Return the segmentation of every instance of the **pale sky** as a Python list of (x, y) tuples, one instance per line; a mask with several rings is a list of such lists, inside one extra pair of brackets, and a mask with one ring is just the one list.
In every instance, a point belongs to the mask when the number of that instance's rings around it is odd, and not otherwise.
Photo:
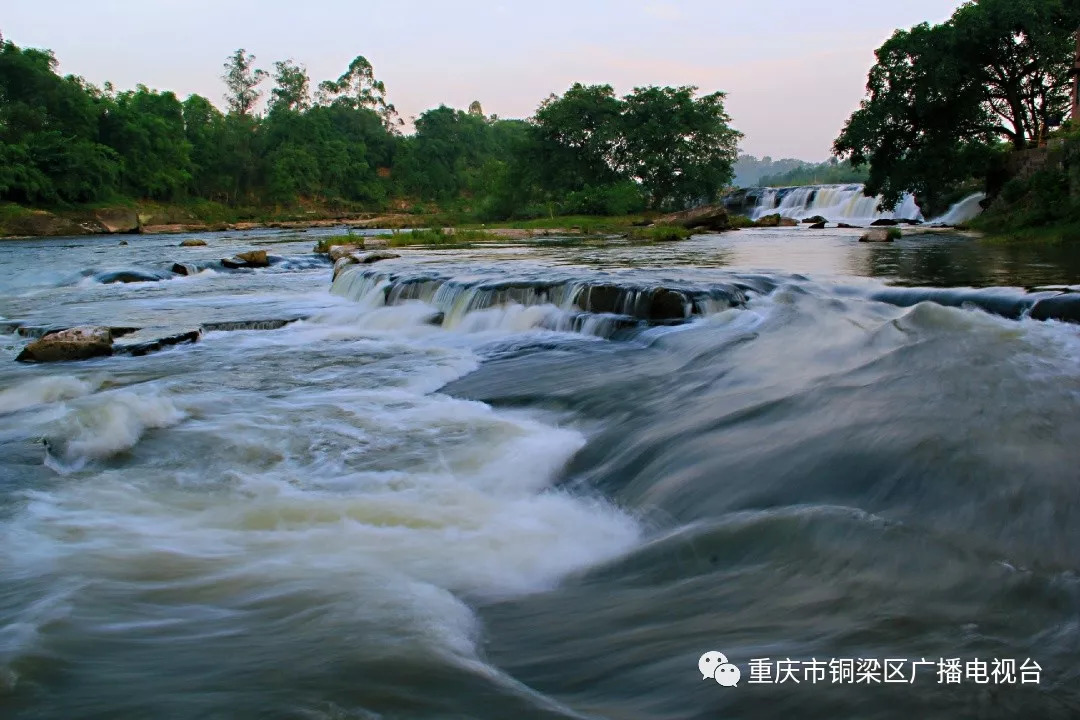
[(828, 3), (808, 0), (545, 0), (526, 4), (500, 0), (306, 0), (7, 0), (0, 21), (0, 33), (20, 46), (52, 48), (61, 62), (61, 73), (75, 73), (98, 85), (111, 80), (120, 90), (142, 84), (175, 91), (181, 98), (197, 92), (222, 105), (221, 71), (225, 57), (240, 46), (257, 55), (257, 66), (270, 70), (274, 60), (291, 59), (307, 66), (313, 82), (338, 77), (356, 55), (365, 55), (386, 84), (390, 100), (406, 118), (443, 103), (463, 109), (478, 98), (486, 111), (504, 117), (528, 117), (547, 94), (564, 92), (573, 82), (612, 84), (621, 94), (640, 84), (696, 85), (706, 92), (725, 90), (733, 125), (745, 134), (741, 150), (755, 155), (823, 160), (845, 120), (861, 99), (874, 50), (895, 28), (945, 20), (960, 4), (959, 0), (855, 0)]

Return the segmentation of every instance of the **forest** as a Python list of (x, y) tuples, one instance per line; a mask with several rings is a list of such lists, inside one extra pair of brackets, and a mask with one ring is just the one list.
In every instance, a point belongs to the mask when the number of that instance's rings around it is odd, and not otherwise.
[(28, 207), (59, 208), (120, 202), (211, 203), (231, 207), (317, 206), (359, 210), (410, 209), (428, 204), (482, 219), (526, 218), (558, 214), (622, 214), (649, 209), (675, 209), (713, 200), (730, 181), (740, 133), (730, 127), (722, 92), (700, 94), (695, 87), (638, 87), (620, 98), (610, 85), (574, 85), (562, 95), (547, 97), (527, 121), (486, 115), (479, 101), (464, 110), (440, 106), (413, 118), (409, 133), (369, 60), (359, 55), (339, 77), (313, 84), (304, 66), (289, 59), (274, 62), (269, 72), (257, 66), (255, 57), (240, 48), (223, 63), (224, 111), (199, 94), (181, 99), (172, 92), (145, 87), (119, 91), (108, 83), (99, 88), (74, 75), (58, 75), (58, 59), (47, 50), (20, 47), (0, 37), (0, 200)]

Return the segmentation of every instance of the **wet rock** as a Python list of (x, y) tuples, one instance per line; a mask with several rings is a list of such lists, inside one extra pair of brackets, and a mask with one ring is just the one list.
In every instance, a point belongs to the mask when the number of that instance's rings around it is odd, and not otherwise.
[(134, 209), (128, 208), (107, 208), (94, 211), (94, 219), (101, 227), (103, 232), (113, 234), (131, 234), (140, 232), (141, 226), (138, 215)]
[(124, 342), (115, 344), (113, 348), (115, 354), (135, 356), (141, 356), (180, 344), (197, 342), (201, 337), (201, 330), (195, 329), (167, 335), (144, 341), (138, 333)]
[(755, 222), (758, 227), (779, 227), (781, 220), (781, 216), (778, 214), (770, 214), (772, 215), (767, 215), (760, 218)]
[(127, 246), (129, 245), (128, 241), (124, 240), (123, 240), (118, 243), (118, 246)]
[(330, 248), (329, 252), (329, 256), (332, 261), (336, 263), (339, 260), (345, 258), (357, 250), (362, 248), (362, 246), (357, 244), (346, 244), (344, 245), (335, 245)]
[(818, 215), (814, 215), (816, 216), (809, 217), (802, 220), (802, 223), (814, 225), (819, 224), (827, 223), (827, 219), (825, 217)]
[(1068, 293), (1041, 300), (1035, 304), (1031, 311), (1031, 318), (1038, 320), (1055, 320), (1076, 323), (1080, 323), (1080, 293)]
[(674, 213), (660, 217), (655, 221), (655, 225), (665, 225), (682, 227), (688, 229), (702, 229), (720, 232), (730, 229), (731, 225), (727, 208), (723, 205), (704, 205), (690, 210)]
[(799, 223), (795, 219), (786, 217), (781, 217), (778, 223), (778, 227), (796, 227)]
[(15, 360), (20, 362), (31, 363), (55, 362), (81, 360), (113, 355), (113, 337), (110, 329), (105, 327), (78, 327), (47, 334), (26, 346)]
[(881, 218), (876, 220), (871, 223), (871, 227), (881, 227), (896, 226), (898, 223), (898, 221), (891, 219), (885, 218)]
[(888, 229), (872, 229), (863, 234), (860, 238), (859, 242), (866, 243), (891, 243), (894, 239), (894, 233), (890, 233)]
[(384, 251), (377, 251), (355, 256), (360, 264), (370, 264), (384, 260), (401, 258), (400, 255), (392, 252)]
[(841, 229), (864, 229), (860, 226), (856, 226), (845, 223), (838, 223), (837, 227)]
[(113, 271), (101, 273), (95, 276), (95, 280), (104, 284), (121, 283), (148, 282), (155, 282), (165, 279), (163, 275), (154, 272), (132, 269), (125, 270)]
[(684, 320), (689, 316), (690, 304), (688, 298), (681, 292), (662, 288), (652, 293), (647, 319), (655, 321), (674, 320)]
[(228, 321), (204, 323), (201, 328), (205, 332), (224, 332), (248, 330), (276, 330), (292, 323), (306, 319), (303, 315), (298, 317), (255, 320)]
[(171, 270), (174, 274), (182, 276), (191, 276), (196, 274), (201, 271), (196, 265), (184, 263), (175, 263), (171, 266)]
[(223, 266), (230, 269), (253, 268), (258, 268), (270, 266), (270, 261), (265, 250), (254, 250), (238, 254), (232, 258), (222, 259), (221, 262)]
[(207, 246), (206, 241), (201, 239), (185, 239), (179, 243), (179, 247), (202, 247)]
[(827, 225), (825, 221), (820, 221), (822, 222), (817, 222), (809, 226), (809, 229), (825, 229)]

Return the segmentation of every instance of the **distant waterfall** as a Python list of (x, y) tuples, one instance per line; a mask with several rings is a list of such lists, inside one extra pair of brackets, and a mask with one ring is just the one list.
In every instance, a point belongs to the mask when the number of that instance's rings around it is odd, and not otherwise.
[(798, 220), (820, 215), (831, 222), (842, 222), (854, 224), (867, 224), (879, 219), (889, 219), (923, 221), (923, 214), (912, 195), (906, 193), (892, 211), (879, 211), (881, 197), (866, 197), (863, 193), (864, 186), (860, 184), (822, 185), (777, 188), (760, 188), (747, 191), (746, 200), (757, 199), (756, 205), (749, 209), (751, 218), (755, 220), (767, 215), (776, 214)]
[(982, 213), (983, 209), (982, 203), (987, 197), (985, 193), (980, 192), (971, 195), (951, 207), (944, 215), (930, 220), (930, 224), (951, 226), (960, 225), (970, 221)]

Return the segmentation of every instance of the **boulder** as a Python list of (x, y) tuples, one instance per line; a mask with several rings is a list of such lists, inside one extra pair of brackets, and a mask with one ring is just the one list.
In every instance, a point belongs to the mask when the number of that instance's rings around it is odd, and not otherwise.
[(818, 215), (814, 215), (816, 216), (809, 217), (802, 220), (802, 223), (807, 224), (815, 225), (825, 223), (827, 223), (827, 219), (825, 217)]
[(799, 223), (795, 219), (786, 217), (781, 217), (778, 223), (778, 227), (796, 227)]
[(838, 223), (837, 227), (841, 229), (862, 229), (861, 226), (856, 226), (845, 223)]
[(270, 263), (265, 250), (255, 250), (237, 254), (233, 258), (223, 259), (221, 262), (223, 266), (230, 269), (249, 268), (268, 267)]
[(865, 234), (863, 234), (859, 241), (865, 243), (892, 243), (896, 234), (888, 229), (882, 228), (869, 229)]
[(367, 249), (389, 248), (390, 244), (388, 240), (384, 238), (372, 237), (368, 237), (364, 239), (362, 248)]
[(128, 234), (140, 232), (141, 226), (138, 215), (134, 209), (128, 208), (107, 208), (94, 211), (94, 218), (106, 233), (115, 234)]
[(113, 355), (113, 338), (111, 330), (105, 327), (78, 327), (47, 334), (26, 346), (15, 360), (20, 362), (37, 363), (82, 360), (97, 357)]
[(171, 270), (174, 274), (184, 276), (191, 276), (196, 274), (200, 271), (198, 267), (192, 264), (184, 263), (174, 263), (171, 268)]
[(873, 227), (880, 227), (895, 226), (899, 223), (895, 220), (886, 218), (882, 218), (872, 222), (871, 225)]
[(779, 214), (772, 214), (759, 218), (756, 222), (757, 227), (776, 227), (780, 225), (781, 217)]
[(72, 221), (45, 211), (36, 210), (7, 219), (0, 227), (0, 234), (19, 236), (52, 236), (81, 235), (86, 233), (87, 229)]
[(822, 221), (813, 224), (809, 226), (809, 229), (825, 229), (827, 225), (826, 221)]
[(183, 240), (179, 245), (181, 247), (200, 247), (207, 246), (206, 240), (192, 238)]
[(355, 251), (361, 248), (361, 246), (354, 244), (346, 244), (344, 245), (335, 245), (330, 248), (329, 252), (329, 256), (332, 261), (336, 263), (339, 260), (346, 257)]
[(127, 246), (129, 245), (128, 241), (124, 240), (123, 240), (118, 243), (118, 246)]
[(134, 334), (123, 342), (114, 345), (114, 352), (121, 355), (142, 356), (159, 351), (167, 347), (185, 343), (194, 343), (198, 342), (202, 334), (200, 329), (193, 329), (165, 335), (147, 336), (154, 335), (153, 331), (142, 331)]
[(724, 231), (730, 229), (731, 225), (727, 209), (724, 205), (704, 205), (693, 209), (669, 214), (656, 219), (655, 224), (682, 227), (688, 229), (702, 229), (714, 231)]

